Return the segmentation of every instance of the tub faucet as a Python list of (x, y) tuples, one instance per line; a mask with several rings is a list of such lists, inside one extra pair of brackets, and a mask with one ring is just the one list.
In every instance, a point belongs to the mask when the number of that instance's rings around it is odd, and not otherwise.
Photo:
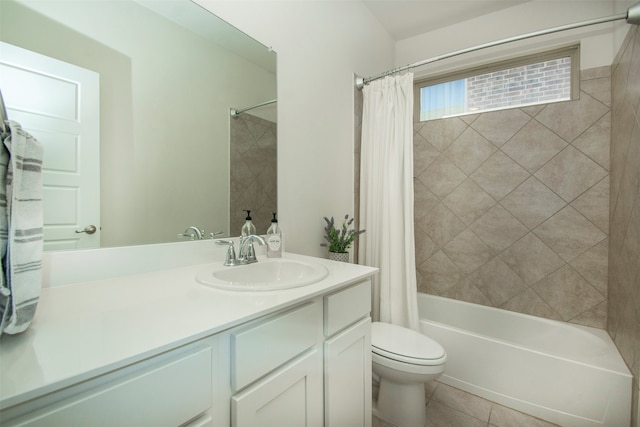
[(203, 239), (204, 231), (194, 226), (188, 226), (182, 234), (178, 234), (178, 237), (183, 238), (189, 237), (191, 241), (192, 240), (201, 240)]
[(252, 242), (257, 241), (261, 245), (266, 245), (266, 241), (261, 237), (257, 235), (249, 235), (241, 239), (240, 248), (238, 256), (238, 260), (243, 264), (255, 263), (257, 260)]

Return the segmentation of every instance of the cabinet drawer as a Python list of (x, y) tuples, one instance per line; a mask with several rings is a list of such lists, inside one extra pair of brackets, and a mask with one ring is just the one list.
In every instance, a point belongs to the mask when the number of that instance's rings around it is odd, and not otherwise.
[(275, 317), (255, 326), (231, 334), (232, 382), (232, 388), (237, 391), (313, 346), (317, 341), (320, 331), (322, 311), (320, 303), (313, 302)]
[(360, 319), (369, 315), (371, 310), (371, 282), (367, 280), (324, 297), (324, 333), (326, 337), (330, 336)]
[(205, 347), (170, 359), (156, 364), (150, 363), (149, 367), (70, 398), (26, 416), (8, 424), (33, 427), (68, 426), (114, 426), (118, 425), (155, 426), (175, 426), (183, 424), (209, 409), (212, 401), (212, 347)]

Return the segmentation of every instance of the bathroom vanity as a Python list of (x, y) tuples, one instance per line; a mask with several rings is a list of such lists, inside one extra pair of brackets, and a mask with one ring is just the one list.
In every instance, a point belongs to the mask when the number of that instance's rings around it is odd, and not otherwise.
[(263, 291), (238, 291), (214, 288), (198, 282), (195, 277), (202, 271), (221, 262), (183, 266), (78, 283), (43, 288), (35, 320), (24, 334), (0, 338), (0, 424), (7, 426), (105, 425), (168, 426), (369, 426), (371, 422), (371, 379), (370, 324), (371, 279), (377, 269), (284, 253), (284, 260), (316, 263), (326, 267), (328, 274), (318, 282), (290, 289)]

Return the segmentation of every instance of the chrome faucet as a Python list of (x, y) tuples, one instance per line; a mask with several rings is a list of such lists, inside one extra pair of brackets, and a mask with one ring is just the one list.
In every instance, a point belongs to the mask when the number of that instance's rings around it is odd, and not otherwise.
[(238, 260), (243, 264), (255, 263), (257, 260), (254, 249), (253, 242), (256, 241), (261, 245), (266, 245), (266, 241), (261, 237), (257, 235), (248, 235), (248, 236), (241, 238), (239, 254), (238, 255)]
[(194, 226), (188, 226), (182, 234), (178, 234), (179, 239), (180, 238), (184, 238), (189, 237), (191, 241), (192, 240), (201, 240), (203, 239), (204, 231)]

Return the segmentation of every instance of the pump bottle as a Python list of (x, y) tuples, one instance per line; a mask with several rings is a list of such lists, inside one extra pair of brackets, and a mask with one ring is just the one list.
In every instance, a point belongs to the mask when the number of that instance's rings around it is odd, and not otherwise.
[(250, 215), (250, 210), (245, 210), (243, 211), (247, 212), (246, 220), (241, 229), (241, 237), (244, 238), (250, 235), (255, 235), (256, 233), (256, 228), (252, 221), (252, 219)]
[(273, 219), (271, 220), (271, 224), (267, 231), (266, 235), (267, 249), (267, 258), (278, 258), (282, 256), (282, 235), (276, 216), (276, 212), (273, 212)]

